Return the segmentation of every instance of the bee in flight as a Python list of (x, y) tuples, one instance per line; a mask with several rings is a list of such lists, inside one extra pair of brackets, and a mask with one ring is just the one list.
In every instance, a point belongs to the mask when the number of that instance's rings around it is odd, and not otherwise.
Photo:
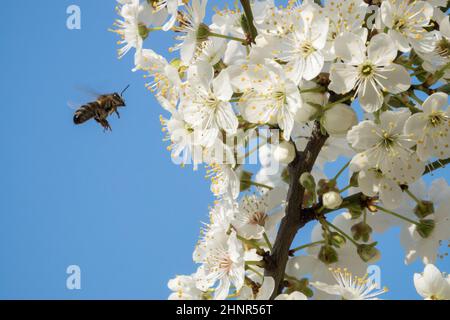
[(95, 120), (103, 127), (105, 131), (109, 130), (112, 131), (111, 127), (106, 119), (115, 112), (120, 119), (120, 115), (118, 111), (118, 107), (125, 107), (126, 105), (123, 96), (124, 92), (129, 88), (129, 84), (120, 94), (116, 93), (106, 94), (98, 96), (97, 100), (86, 104), (82, 106), (75, 112), (73, 120), (76, 125), (81, 124), (93, 118)]

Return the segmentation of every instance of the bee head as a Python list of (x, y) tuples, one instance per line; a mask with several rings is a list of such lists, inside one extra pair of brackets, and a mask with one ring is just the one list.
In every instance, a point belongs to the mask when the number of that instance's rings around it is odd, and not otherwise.
[(125, 107), (126, 105), (124, 100), (122, 96), (117, 93), (113, 93), (112, 96), (112, 97), (114, 100), (116, 106), (121, 107)]
[(125, 107), (126, 105), (124, 100), (123, 97), (124, 92), (131, 86), (129, 84), (120, 94), (120, 96), (118, 93), (114, 93), (112, 96), (116, 103), (116, 105), (120, 107), (120, 106)]

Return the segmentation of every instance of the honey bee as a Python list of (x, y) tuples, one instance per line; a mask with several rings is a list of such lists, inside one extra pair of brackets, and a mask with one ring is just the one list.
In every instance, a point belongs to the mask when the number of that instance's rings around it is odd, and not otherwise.
[(108, 130), (113, 131), (107, 119), (111, 115), (114, 113), (120, 118), (120, 115), (118, 111), (118, 107), (125, 107), (126, 105), (123, 96), (124, 92), (129, 88), (129, 84), (120, 94), (114, 93), (109, 94), (99, 95), (96, 101), (90, 102), (78, 108), (79, 109), (75, 112), (73, 120), (76, 125), (81, 124), (93, 118), (95, 120), (103, 127), (104, 131)]

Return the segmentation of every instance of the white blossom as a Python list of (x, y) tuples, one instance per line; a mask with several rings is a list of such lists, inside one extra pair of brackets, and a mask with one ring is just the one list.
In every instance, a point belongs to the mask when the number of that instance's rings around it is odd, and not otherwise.
[(422, 161), (426, 161), (433, 157), (440, 159), (442, 159), (450, 157), (450, 135), (449, 131), (450, 127), (450, 114), (448, 110), (448, 95), (444, 93), (435, 93), (427, 98), (423, 105), (423, 111), (412, 115), (407, 121), (405, 125), (405, 132), (411, 136), (411, 138), (417, 142), (417, 154)]
[(343, 63), (335, 63), (331, 66), (330, 77), (331, 83), (329, 87), (331, 90), (339, 94), (344, 94), (354, 90), (363, 109), (368, 112), (374, 112), (380, 109), (383, 103), (383, 92), (388, 92), (396, 94), (403, 92), (410, 87), (410, 76), (404, 67), (393, 62), (397, 55), (397, 50), (389, 37), (385, 34), (379, 34), (373, 37), (367, 47), (361, 38), (351, 33), (345, 33), (337, 38), (335, 42), (335, 51), (337, 56), (343, 60)]
[(411, 113), (404, 109), (399, 111), (387, 111), (382, 113), (380, 117), (380, 123), (378, 124), (370, 120), (366, 120), (361, 122), (350, 130), (347, 135), (347, 139), (354, 149), (359, 152), (352, 160), (350, 166), (353, 171), (358, 171), (366, 169), (373, 169), (380, 170), (383, 174), (399, 184), (408, 184), (415, 181), (420, 177), (424, 170), (424, 165), (419, 159), (416, 153), (412, 148), (415, 144), (408, 135), (404, 134), (404, 125)]
[(450, 300), (450, 276), (441, 273), (437, 267), (432, 264), (427, 264), (424, 269), (423, 273), (419, 274), (420, 273), (414, 273), (414, 284), (418, 294), (426, 300)]
[(367, 276), (361, 278), (359, 277), (355, 277), (345, 269), (338, 269), (330, 270), (337, 284), (328, 284), (320, 282), (315, 282), (311, 283), (315, 288), (330, 294), (339, 296), (345, 300), (376, 300), (378, 296), (386, 292), (388, 289), (384, 289), (376, 291), (377, 285), (376, 283), (367, 281)]
[(407, 52), (413, 49), (423, 52), (430, 52), (434, 49), (435, 41), (433, 34), (426, 31), (425, 27), (428, 27), (433, 14), (433, 7), (425, 1), (413, 1), (413, 2), (393, 0), (384, 0), (381, 6), (381, 17), (382, 21), (389, 29), (388, 33), (400, 51)]

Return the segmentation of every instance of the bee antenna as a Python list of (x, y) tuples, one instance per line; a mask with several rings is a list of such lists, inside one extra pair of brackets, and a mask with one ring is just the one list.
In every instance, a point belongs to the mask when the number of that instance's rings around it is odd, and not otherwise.
[(124, 88), (120, 95), (123, 96), (124, 92), (131, 86), (129, 85), (128, 84), (125, 88), (125, 90)]

